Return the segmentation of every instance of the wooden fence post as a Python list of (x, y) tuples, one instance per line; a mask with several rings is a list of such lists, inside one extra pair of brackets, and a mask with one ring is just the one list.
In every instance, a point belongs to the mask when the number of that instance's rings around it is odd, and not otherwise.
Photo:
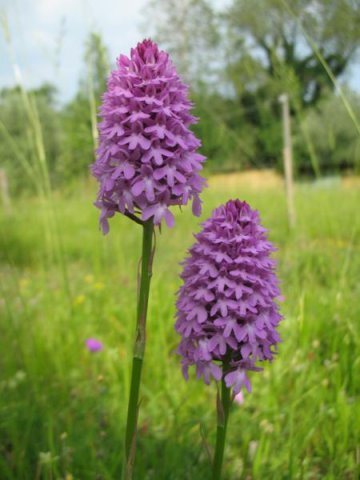
[(288, 95), (284, 93), (279, 97), (279, 101), (282, 105), (283, 138), (283, 156), (285, 179), (285, 184), (287, 204), (288, 218), (289, 226), (291, 229), (295, 227), (296, 220), (296, 216), (294, 200), (294, 192), (293, 169), (291, 134), (289, 107)]

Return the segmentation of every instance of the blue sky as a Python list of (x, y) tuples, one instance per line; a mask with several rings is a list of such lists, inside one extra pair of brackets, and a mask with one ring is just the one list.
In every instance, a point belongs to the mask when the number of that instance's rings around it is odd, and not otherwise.
[[(0, 0), (0, 15), (5, 14), (9, 28), (14, 57), (11, 62), (2, 30), (0, 34), (0, 87), (15, 85), (13, 64), (18, 65), (25, 86), (33, 87), (47, 81), (57, 85), (61, 101), (68, 101), (77, 90), (80, 74), (84, 67), (83, 60), (84, 42), (90, 30), (100, 31), (113, 60), (121, 53), (126, 53), (142, 38), (141, 25), (145, 20), (143, 10), (148, 0)], [(354, 68), (347, 74), (347, 79), (352, 87), (360, 92), (359, 67)], [(224, 6), (230, 0), (216, 0), (217, 6)]]
[[(16, 63), (20, 69), (25, 86), (35, 86), (45, 81), (49, 81), (57, 86), (62, 100), (68, 100), (76, 92), (80, 74), (84, 67), (83, 61), (84, 43), (89, 31), (94, 29), (102, 34), (105, 43), (110, 49), (111, 57), (115, 59), (121, 52), (127, 53), (140, 39), (139, 27), (143, 18), (141, 12), (147, 0), (0, 0), (0, 11), (5, 12), (9, 27)], [(0, 42), (0, 87), (14, 85), (14, 74), (3, 33), (1, 31)]]

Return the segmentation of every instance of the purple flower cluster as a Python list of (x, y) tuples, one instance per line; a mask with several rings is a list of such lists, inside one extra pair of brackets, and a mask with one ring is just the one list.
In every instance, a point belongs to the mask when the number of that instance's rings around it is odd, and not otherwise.
[(205, 383), (209, 383), (211, 377), (220, 380), (222, 375), (222, 362), (226, 367), (225, 381), (228, 388), (232, 387), (234, 394), (238, 394), (244, 385), (249, 392), (251, 387), (247, 374), (248, 370), (258, 371), (257, 361), (272, 360), (274, 353), (272, 349), (280, 340), (276, 328), (282, 317), (274, 300), (280, 295), (275, 269), (276, 262), (269, 256), (275, 249), (266, 237), (266, 230), (260, 225), (258, 212), (251, 209), (247, 203), (236, 200), (232, 200), (214, 210), (210, 218), (202, 224), (203, 230), (195, 236), (196, 242), (189, 251), (190, 255), (184, 262), (184, 267), (181, 277), (184, 282), (178, 293), (176, 330), (182, 337), (178, 351), (182, 358), (183, 374), (188, 379), (188, 366), (195, 365), (198, 379), (203, 376)]
[(130, 58), (121, 54), (117, 61), (117, 67), (109, 76), (107, 88), (100, 111), (102, 121), (99, 125), (99, 146), (96, 160), (92, 167), (92, 172), (101, 184), (95, 205), (101, 209), (100, 222), (103, 232), (107, 233), (109, 229), (108, 218), (119, 212), (124, 213), (141, 211), (142, 221), (153, 217), (154, 224), (159, 225), (163, 218), (169, 227), (173, 226), (174, 218), (168, 207), (172, 205), (185, 205), (192, 199), (193, 214), (199, 215), (201, 211), (200, 193), (205, 183), (198, 173), (205, 158), (196, 152), (201, 143), (188, 128), (198, 120), (189, 113), (192, 105), (187, 96), (188, 88), (180, 79), (167, 53), (159, 50), (156, 44), (149, 40), (145, 40), (132, 50)]

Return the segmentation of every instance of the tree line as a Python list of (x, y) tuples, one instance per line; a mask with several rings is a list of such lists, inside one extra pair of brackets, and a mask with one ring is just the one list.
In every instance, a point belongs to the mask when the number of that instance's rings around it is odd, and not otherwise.
[[(194, 128), (203, 142), (203, 153), (208, 157), (207, 168), (213, 172), (239, 170), (249, 168), (281, 168), (282, 135), (279, 96), (285, 92), (290, 99), (295, 168), (297, 175), (317, 175), (360, 171), (360, 96), (346, 85), (345, 79), (358, 60), (360, 29), (360, 0), (233, 0), (226, 8), (218, 9), (208, 0), (150, 0), (144, 12), (145, 22), (142, 34), (150, 36), (171, 54), (179, 72), (190, 85), (196, 114), (201, 120)], [(97, 113), (111, 65), (108, 51), (99, 32), (91, 32), (84, 47), (84, 69), (77, 92), (72, 100), (60, 108), (55, 87), (47, 84), (27, 92), (41, 124), (43, 145), (52, 183), (56, 186), (88, 173), (95, 149)], [(37, 151), (34, 147), (34, 138), (20, 87), (0, 90), (0, 151), (1, 165), (9, 176), (11, 191), (33, 189), (18, 157), (26, 158), (30, 165)]]

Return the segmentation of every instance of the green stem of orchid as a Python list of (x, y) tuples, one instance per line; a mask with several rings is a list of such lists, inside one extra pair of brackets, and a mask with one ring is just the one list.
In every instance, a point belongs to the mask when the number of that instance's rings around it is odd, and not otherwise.
[(154, 227), (152, 219), (143, 223), (143, 236), (140, 284), (137, 308), (137, 317), (136, 334), (133, 353), (133, 360), (131, 378), (130, 394), (129, 398), (125, 442), (125, 454), (122, 477), (125, 480), (131, 480), (135, 458), (137, 425), (139, 404), (139, 394), (142, 368), (146, 342), (146, 323), (150, 284), (152, 273), (153, 251), (153, 241)]
[(220, 480), (221, 476), (224, 453), (228, 420), (232, 401), (231, 398), (231, 389), (226, 386), (224, 378), (226, 370), (226, 366), (224, 361), (223, 368), (223, 374), (221, 382), (221, 393), (218, 394), (217, 405), (217, 431), (215, 451), (213, 465), (212, 480)]

